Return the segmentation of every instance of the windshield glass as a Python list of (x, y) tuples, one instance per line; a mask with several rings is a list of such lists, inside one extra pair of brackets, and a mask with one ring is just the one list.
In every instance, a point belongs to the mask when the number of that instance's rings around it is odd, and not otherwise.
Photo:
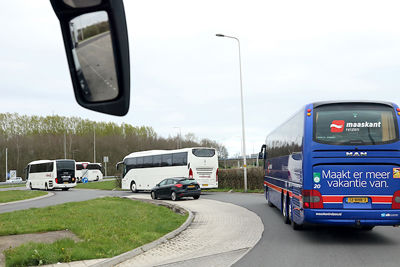
[(314, 112), (314, 141), (321, 143), (339, 145), (373, 145), (393, 142), (398, 140), (398, 135), (397, 122), (393, 108), (385, 105), (375, 104), (331, 104), (317, 107)]
[(101, 166), (98, 164), (88, 164), (87, 167), (87, 169), (92, 170), (101, 170)]
[(75, 170), (75, 162), (71, 160), (60, 160), (56, 161), (57, 170)]
[(179, 183), (184, 185), (191, 184), (197, 181), (194, 179), (183, 179), (179, 181)]
[(200, 157), (213, 157), (215, 154), (215, 149), (193, 149), (192, 152), (195, 156)]

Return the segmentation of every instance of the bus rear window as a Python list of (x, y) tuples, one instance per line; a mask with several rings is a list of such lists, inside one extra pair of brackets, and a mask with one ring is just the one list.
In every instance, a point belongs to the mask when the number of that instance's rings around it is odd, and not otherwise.
[(57, 170), (75, 170), (75, 162), (71, 160), (57, 160), (56, 162)]
[(213, 157), (215, 154), (215, 150), (213, 149), (192, 149), (192, 152), (195, 156), (200, 157)]
[(316, 142), (335, 145), (373, 145), (393, 142), (398, 140), (398, 130), (396, 117), (393, 108), (385, 105), (375, 104), (333, 104), (317, 107), (314, 111), (314, 134), (313, 138)]

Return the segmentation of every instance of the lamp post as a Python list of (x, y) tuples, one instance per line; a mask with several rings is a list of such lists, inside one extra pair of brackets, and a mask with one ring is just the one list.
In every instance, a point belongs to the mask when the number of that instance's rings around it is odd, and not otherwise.
[(240, 81), (241, 104), (241, 108), (242, 128), (242, 151), (243, 161), (244, 181), (244, 192), (247, 192), (247, 170), (246, 157), (245, 136), (244, 112), (243, 94), (242, 79), (241, 58), (240, 42), (238, 38), (233, 36), (229, 36), (221, 34), (216, 34), (217, 37), (224, 37), (234, 39), (236, 40), (238, 44), (239, 60)]
[(182, 148), (181, 141), (181, 127), (172, 127), (175, 129), (179, 129), (179, 137), (177, 141), (177, 149), (178, 149)]

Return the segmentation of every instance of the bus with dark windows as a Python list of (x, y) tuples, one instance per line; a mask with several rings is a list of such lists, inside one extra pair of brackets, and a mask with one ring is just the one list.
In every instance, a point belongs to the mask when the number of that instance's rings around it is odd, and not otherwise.
[(307, 224), (348, 225), (367, 230), (379, 225), (400, 226), (400, 153), (399, 128), (400, 108), (395, 104), (384, 102), (352, 101), (337, 101), (335, 102), (321, 102), (308, 104), (297, 113), (267, 136), (266, 142), (262, 147), (259, 157), (264, 159), (264, 186), (266, 200), (269, 206), (276, 206), (282, 213), (284, 222), (290, 224), (296, 230)]

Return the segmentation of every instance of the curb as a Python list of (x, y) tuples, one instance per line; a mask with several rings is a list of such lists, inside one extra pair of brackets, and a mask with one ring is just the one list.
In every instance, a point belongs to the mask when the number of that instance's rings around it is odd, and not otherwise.
[(128, 260), (149, 250), (173, 238), (178, 235), (183, 231), (187, 229), (192, 222), (194, 218), (193, 213), (188, 209), (179, 206), (174, 204), (167, 203), (162, 201), (152, 200), (133, 198), (128, 198), (130, 199), (137, 200), (154, 204), (160, 206), (164, 206), (169, 208), (175, 212), (178, 212), (182, 214), (187, 212), (189, 215), (186, 221), (177, 229), (171, 232), (152, 242), (137, 248), (114, 257), (93, 265), (91, 266), (102, 267), (111, 267), (116, 265), (124, 261)]
[(36, 200), (52, 196), (54, 195), (54, 193), (48, 192), (47, 191), (47, 195), (45, 195), (33, 198), (26, 199), (17, 201), (2, 203), (0, 203), (0, 206), (19, 203), (30, 201)]

